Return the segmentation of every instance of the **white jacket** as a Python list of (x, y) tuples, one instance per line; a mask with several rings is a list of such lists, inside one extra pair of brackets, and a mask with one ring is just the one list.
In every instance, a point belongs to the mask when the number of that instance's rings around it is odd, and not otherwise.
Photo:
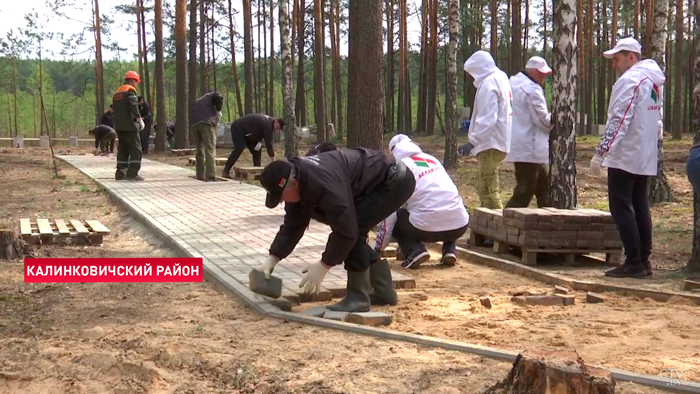
[(663, 101), (663, 91), (662, 87), (665, 80), (664, 74), (654, 60), (647, 59), (639, 62), (632, 66), (617, 80), (612, 89), (608, 111), (605, 134), (596, 153), (604, 157), (602, 165), (609, 168), (615, 168), (639, 175), (655, 176), (657, 172), (657, 163), (659, 130), (662, 126), (661, 115), (661, 109)]
[(512, 126), (511, 149), (505, 159), (506, 162), (515, 162), (549, 164), (549, 135), (551, 128), (551, 115), (548, 110), (543, 88), (522, 71), (510, 78), (510, 83), (513, 96), (513, 121)]
[(505, 153), (510, 152), (513, 110), (511, 89), (507, 75), (497, 67), (491, 55), (485, 51), (477, 51), (464, 63), (464, 70), (474, 78), (474, 84), (477, 89), (468, 133), (470, 142), (475, 146), (470, 153), (475, 156), (484, 150), (495, 149)]
[[(465, 226), (469, 223), (469, 216), (457, 188), (438, 159), (422, 152), (420, 148), (407, 137), (399, 135), (394, 137), (390, 143), (391, 152), (394, 157), (401, 160), (414, 174), (416, 181), (416, 185), (412, 196), (407, 200), (405, 207), (409, 213), (409, 221), (415, 228), (428, 232), (437, 232), (455, 230)], [(388, 245), (396, 222), (396, 214), (395, 212), (378, 225), (375, 249), (382, 250)]]

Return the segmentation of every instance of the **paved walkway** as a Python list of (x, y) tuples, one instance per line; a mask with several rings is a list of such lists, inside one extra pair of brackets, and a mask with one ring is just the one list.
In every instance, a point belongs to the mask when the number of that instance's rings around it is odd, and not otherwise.
[[(237, 281), (247, 287), (250, 268), (261, 263), (268, 254), (269, 248), (283, 220), (284, 211), (281, 205), (274, 209), (265, 208), (264, 202), (266, 193), (263, 188), (238, 181), (202, 182), (194, 179), (195, 171), (151, 160), (143, 160), (140, 173), (147, 179), (142, 182), (114, 181), (116, 157), (84, 156), (58, 156), (102, 184), (106, 189), (120, 198), (132, 209), (138, 212), (194, 257), (202, 257), (217, 266)], [(300, 292), (298, 285), (302, 276), (301, 272), (306, 265), (318, 261), (324, 249), (330, 231), (329, 227), (312, 220), (310, 226), (292, 254), (277, 265), (274, 274), (283, 279), (285, 296), (295, 299)], [(299, 297), (301, 302), (342, 297), (345, 293), (346, 273), (342, 265), (330, 269), (323, 282), (324, 290), (315, 298)], [(416, 287), (413, 279), (397, 273), (392, 273), (396, 288)]]

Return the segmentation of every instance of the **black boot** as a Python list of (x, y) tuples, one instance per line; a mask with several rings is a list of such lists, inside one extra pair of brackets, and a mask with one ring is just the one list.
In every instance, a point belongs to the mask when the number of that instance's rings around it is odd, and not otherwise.
[(393, 285), (390, 268), (387, 259), (380, 260), (381, 261), (371, 265), (369, 270), (370, 274), (370, 283), (373, 290), (369, 295), (371, 305), (388, 305), (395, 306), (398, 302), (398, 297)]
[(328, 309), (333, 311), (356, 312), (369, 312), (371, 308), (370, 297), (369, 299), (370, 287), (370, 270), (368, 269), (361, 272), (347, 271), (347, 294), (341, 301), (328, 307)]
[(628, 277), (637, 278), (644, 277), (648, 276), (647, 271), (644, 265), (641, 261), (629, 262), (631, 261), (627, 260), (622, 265), (611, 270), (605, 272), (605, 276), (616, 277)]
[(651, 276), (653, 273), (652, 265), (651, 264), (649, 260), (648, 259), (644, 261), (644, 266), (646, 270), (647, 274), (647, 276)]

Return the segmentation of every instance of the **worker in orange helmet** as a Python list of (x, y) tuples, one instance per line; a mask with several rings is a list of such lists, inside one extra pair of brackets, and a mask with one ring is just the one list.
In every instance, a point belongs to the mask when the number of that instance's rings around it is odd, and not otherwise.
[(133, 71), (128, 71), (125, 76), (125, 81), (123, 85), (117, 89), (113, 96), (114, 124), (118, 137), (117, 169), (115, 175), (115, 180), (124, 180), (139, 181), (145, 179), (138, 175), (141, 165), (141, 144), (139, 132), (144, 129), (145, 125), (140, 113), (138, 105), (138, 99), (136, 93), (136, 87), (140, 80), (139, 74)]

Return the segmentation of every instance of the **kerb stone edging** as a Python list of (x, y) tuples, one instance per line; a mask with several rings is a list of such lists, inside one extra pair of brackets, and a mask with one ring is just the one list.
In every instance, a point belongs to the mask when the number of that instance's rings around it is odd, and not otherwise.
[[(146, 214), (128, 204), (124, 199), (98, 179), (93, 177), (82, 169), (74, 166), (82, 173), (106, 190), (108, 194), (118, 206), (135, 215), (138, 220), (152, 231), (181, 257), (199, 257), (203, 258), (204, 279), (232, 293), (248, 306), (262, 315), (295, 322), (329, 328), (391, 340), (396, 340), (426, 346), (475, 354), (502, 361), (515, 362), (517, 353), (477, 345), (425, 336), (405, 333), (350, 323), (318, 318), (283, 311), (268, 302), (264, 296), (257, 295), (236, 281), (202, 256), (195, 256), (159, 226)], [(458, 247), (456, 252), (480, 259), (479, 264), (485, 265), (515, 273), (548, 283), (563, 284), (572, 287), (576, 282), (508, 261)], [(618, 369), (599, 367), (611, 372), (616, 380), (633, 382), (667, 391), (692, 394), (700, 394), (700, 383), (684, 382), (674, 385), (669, 385), (669, 381), (655, 376), (638, 374)], [(72, 164), (61, 157), (57, 158), (72, 166)], [(505, 270), (501, 267), (511, 267)]]

